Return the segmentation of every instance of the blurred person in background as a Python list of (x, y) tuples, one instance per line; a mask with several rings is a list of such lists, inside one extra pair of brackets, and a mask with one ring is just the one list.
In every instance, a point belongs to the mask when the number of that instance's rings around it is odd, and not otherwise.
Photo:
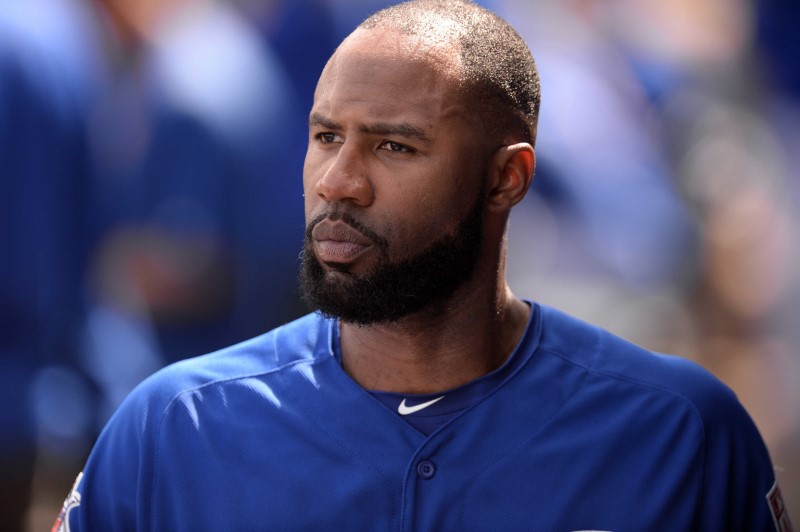
[[(53, 447), (66, 446), (69, 452), (77, 451), (73, 444), (88, 430), (89, 386), (81, 376), (80, 345), (84, 313), (82, 284), (89, 247), (86, 214), (89, 194), (88, 155), (84, 135), (88, 86), (81, 64), (73, 60), (82, 53), (80, 43), (71, 39), (76, 15), (69, 4), (55, 0), (30, 3), (6, 2), (0, 3), (0, 248), (0, 401), (3, 405), (0, 418), (0, 529), (22, 530), (31, 492), (37, 444), (44, 439)], [(52, 411), (54, 397), (62, 401), (63, 409)], [(48, 424), (47, 435), (42, 434), (40, 423)], [(82, 455), (90, 440), (77, 450)]]
[[(145, 327), (151, 327), (163, 361), (172, 361), (263, 327), (264, 322), (280, 322), (295, 311), (294, 295), (278, 285), (267, 286), (263, 280), (265, 270), (280, 278), (293, 278), (296, 261), (279, 258), (297, 240), (300, 223), (288, 208), (301, 200), (301, 191), (281, 179), (302, 157), (294, 145), (304, 133), (290, 122), (301, 113), (280, 61), (245, 19), (225, 4), (217, 2), (180, 2), (156, 24), (131, 13), (141, 41), (137, 67), (126, 75), (136, 78), (133, 99), (143, 100), (142, 113), (135, 113), (137, 102), (110, 102), (100, 113), (92, 133), (100, 165), (97, 203), (103, 215), (104, 239), (97, 254), (95, 286), (103, 302), (144, 318)], [(277, 193), (285, 194), (286, 201), (270, 203), (263, 200)], [(139, 10), (121, 1), (116, 12)], [(125, 91), (116, 89), (110, 97), (115, 98)], [(167, 3), (159, 3), (158, 11), (167, 10)], [(123, 121), (124, 127), (114, 127), (114, 120)], [(112, 333), (104, 346), (114, 345)]]
[[(244, 15), (223, 2), (185, 1), (131, 3), (111, 0), (38, 0), (0, 6), (0, 162), (4, 201), (2, 243), (14, 259), (3, 263), (2, 291), (4, 400), (31, 399), (1, 418), (3, 438), (2, 505), (11, 516), (4, 523), (19, 523), (27, 507), (35, 446), (39, 447), (40, 468), (48, 475), (83, 459), (99, 428), (131, 387), (166, 363), (240, 340), (298, 315), (301, 308), (294, 286), (297, 244), (302, 238), (302, 186), (284, 177), (301, 168), (305, 134), (300, 101), (281, 60)], [(42, 492), (59, 483), (58, 476), (41, 479)]]
[[(301, 110), (280, 61), (247, 20), (225, 3), (204, 1), (137, 3), (109, 1), (100, 3), (102, 17), (111, 23), (100, 27), (106, 39), (106, 85), (95, 101), (88, 133), (94, 162), (93, 217), (98, 235), (90, 273), (88, 322), (85, 347), (86, 369), (104, 392), (99, 419), (105, 419), (134, 384), (164, 364), (235, 341), (298, 314), (300, 306), (291, 284), (296, 274), (296, 260), (291, 253), (302, 234), (302, 220), (291, 207), (301, 204), (301, 190), (284, 178), (300, 164), (303, 152), (295, 147), (305, 134), (297, 122)], [(264, 199), (282, 197), (280, 202)]]

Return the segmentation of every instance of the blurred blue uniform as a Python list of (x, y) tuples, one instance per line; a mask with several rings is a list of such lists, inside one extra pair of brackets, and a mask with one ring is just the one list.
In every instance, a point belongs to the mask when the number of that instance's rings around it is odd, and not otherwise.
[[(303, 236), (301, 164), (306, 144), (306, 122), (281, 63), (248, 23), (223, 4), (194, 4), (159, 30), (150, 46), (137, 51), (138, 56), (120, 69), (108, 59), (105, 87), (97, 99), (91, 131), (95, 180), (93, 187), (93, 223), (100, 242), (95, 254), (94, 286), (86, 367), (106, 391), (106, 416), (137, 382), (161, 365), (237, 342), (289, 320), (303, 312), (295, 287), (297, 256)], [(121, 365), (130, 369), (127, 380), (119, 377)]]
[(57, 27), (47, 23), (53, 16), (68, 24), (72, 14), (67, 3), (41, 0), (31, 11), (13, 2), (0, 5), (0, 247), (3, 257), (0, 261), (0, 401), (5, 405), (0, 414), (0, 522), (12, 529), (21, 529), (21, 517), (25, 511), (37, 433), (36, 400), (33, 390), (41, 369), (47, 365), (76, 369), (83, 312), (83, 278), (89, 239), (86, 229), (87, 157), (84, 140), (85, 84), (74, 58), (74, 43)]
[(758, 45), (766, 56), (765, 64), (771, 70), (772, 78), (779, 87), (795, 97), (800, 97), (800, 62), (797, 51), (800, 47), (800, 36), (797, 31), (797, 26), (800, 21), (800, 4), (793, 0), (760, 0), (755, 2), (756, 24), (756, 34)]
[[(84, 0), (38, 0), (0, 4), (0, 242), (4, 255), (0, 265), (0, 387), (4, 403), (18, 405), (0, 413), (0, 451), (3, 457), (0, 503), (15, 514), (2, 522), (15, 524), (25, 510), (36, 437), (56, 453), (82, 454), (99, 424), (136, 383), (168, 361), (194, 355), (250, 337), (301, 314), (301, 307), (295, 291), (296, 259), (303, 237), (301, 173), (306, 141), (305, 119), (279, 62), (248, 26), (220, 5), (180, 21), (150, 47), (126, 56), (97, 6)], [(152, 257), (152, 241), (162, 245), (161, 256), (179, 255), (186, 246), (190, 263), (181, 273), (191, 277), (193, 253), (211, 251), (222, 281), (207, 284), (216, 305), (211, 311), (179, 315), (159, 313), (158, 303), (141, 299), (154, 294), (141, 293), (120, 301), (147, 283), (127, 275)]]

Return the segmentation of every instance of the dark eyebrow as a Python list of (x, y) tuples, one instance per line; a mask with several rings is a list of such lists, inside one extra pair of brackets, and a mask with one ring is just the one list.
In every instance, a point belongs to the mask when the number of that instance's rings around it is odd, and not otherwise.
[(408, 138), (412, 138), (429, 144), (431, 140), (425, 132), (425, 131), (418, 127), (407, 123), (375, 123), (368, 126), (362, 126), (358, 129), (365, 133), (377, 135), (395, 135)]
[(320, 126), (326, 129), (339, 130), (343, 129), (341, 125), (329, 119), (318, 113), (312, 113), (309, 118), (309, 127)]
[[(422, 142), (430, 144), (431, 140), (424, 130), (416, 126), (406, 123), (391, 123), (379, 122), (369, 125), (362, 125), (358, 128), (361, 132), (374, 135), (395, 135), (403, 137), (416, 139)], [(309, 127), (321, 126), (326, 129), (337, 131), (343, 130), (343, 126), (318, 113), (312, 113), (309, 118)]]

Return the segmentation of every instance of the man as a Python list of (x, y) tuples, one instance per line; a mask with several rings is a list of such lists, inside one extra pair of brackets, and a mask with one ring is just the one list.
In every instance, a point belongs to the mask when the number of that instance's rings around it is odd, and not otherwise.
[(513, 296), (504, 278), (506, 220), (512, 207), (524, 197), (533, 173), (539, 82), (533, 60), (523, 41), (505, 22), (470, 2), (421, 0), (390, 8), (371, 17), (343, 42), (324, 69), (315, 94), (304, 174), (307, 227), (301, 282), (306, 299), (318, 312), (233, 348), (171, 366), (145, 381), (126, 401), (103, 432), (61, 515), (60, 526), (74, 530), (616, 530), (770, 530), (783, 516), (769, 457), (752, 422), (729, 390), (691, 362), (649, 352), (559, 312)]

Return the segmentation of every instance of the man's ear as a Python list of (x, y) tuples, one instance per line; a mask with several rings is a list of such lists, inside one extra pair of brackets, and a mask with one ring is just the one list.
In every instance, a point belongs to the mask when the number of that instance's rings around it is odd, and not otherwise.
[(508, 211), (525, 197), (531, 182), (535, 168), (535, 153), (531, 144), (525, 142), (500, 147), (492, 158), (490, 178), (491, 187), (487, 199), (487, 208), (493, 212)]

